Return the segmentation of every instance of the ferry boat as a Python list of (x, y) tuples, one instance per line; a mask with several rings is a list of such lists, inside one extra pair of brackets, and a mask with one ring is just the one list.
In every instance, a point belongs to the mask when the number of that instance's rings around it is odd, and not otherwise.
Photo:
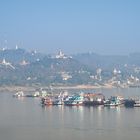
[(122, 102), (124, 101), (120, 101), (122, 100), (118, 97), (120, 96), (111, 96), (111, 98), (105, 101), (104, 106), (118, 106), (124, 103)]
[(58, 94), (54, 94), (56, 95), (51, 94), (47, 94), (41, 98), (41, 103), (44, 105), (63, 105), (64, 104), (64, 100), (69, 97), (67, 92), (61, 92)]
[(84, 101), (84, 97), (80, 95), (72, 95), (74, 96), (70, 96), (65, 99), (64, 104), (70, 106), (76, 106), (83, 105)]
[(12, 96), (15, 97), (25, 97), (24, 92), (23, 91), (19, 91), (17, 92)]
[(85, 94), (84, 105), (87, 106), (93, 106), (104, 105), (105, 97), (104, 95), (99, 93), (100, 94), (87, 93), (89, 94)]

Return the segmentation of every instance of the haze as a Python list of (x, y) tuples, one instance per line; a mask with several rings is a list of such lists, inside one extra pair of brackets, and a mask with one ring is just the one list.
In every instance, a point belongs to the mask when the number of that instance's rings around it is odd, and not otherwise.
[(56, 53), (60, 49), (69, 54), (76, 53), (90, 52), (94, 52), (102, 54), (127, 54), (133, 52), (140, 52), (140, 1), (136, 0), (132, 1), (133, 0), (10, 0), (0, 0), (0, 48), (4, 47), (13, 48), (17, 45), (22, 48), (28, 49), (30, 50), (35, 49), (41, 52), (50, 53)]

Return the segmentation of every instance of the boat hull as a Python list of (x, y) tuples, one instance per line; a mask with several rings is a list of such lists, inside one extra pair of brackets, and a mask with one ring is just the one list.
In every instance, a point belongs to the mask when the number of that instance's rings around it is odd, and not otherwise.
[(104, 102), (102, 100), (101, 102), (97, 101), (85, 101), (84, 104), (86, 106), (95, 106), (104, 105)]
[(134, 107), (135, 103), (135, 101), (133, 100), (125, 100), (124, 102), (124, 106), (127, 107)]
[(68, 106), (81, 106), (85, 104), (83, 102), (75, 101), (67, 101), (63, 103)]

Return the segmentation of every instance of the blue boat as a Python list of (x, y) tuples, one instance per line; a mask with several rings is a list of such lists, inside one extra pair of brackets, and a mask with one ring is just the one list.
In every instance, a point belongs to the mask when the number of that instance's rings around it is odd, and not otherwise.
[(111, 98), (105, 101), (104, 106), (118, 106), (124, 103), (123, 102), (119, 97), (120, 96), (111, 96)]
[(69, 97), (65, 99), (64, 104), (70, 106), (76, 106), (83, 105), (84, 101), (84, 97), (80, 95), (72, 95), (74, 96), (69, 96)]

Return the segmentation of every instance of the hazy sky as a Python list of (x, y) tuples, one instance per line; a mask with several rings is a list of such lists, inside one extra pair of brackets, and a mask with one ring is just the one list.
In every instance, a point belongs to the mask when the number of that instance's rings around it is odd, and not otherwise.
[(104, 54), (127, 54), (131, 52), (140, 52), (140, 0), (0, 0), (0, 48), (6, 46), (10, 48), (14, 48), (17, 43), (21, 48), (32, 49), (36, 49), (41, 52), (50, 53), (55, 53), (60, 49), (67, 53), (71, 54), (73, 53), (94, 52)]

